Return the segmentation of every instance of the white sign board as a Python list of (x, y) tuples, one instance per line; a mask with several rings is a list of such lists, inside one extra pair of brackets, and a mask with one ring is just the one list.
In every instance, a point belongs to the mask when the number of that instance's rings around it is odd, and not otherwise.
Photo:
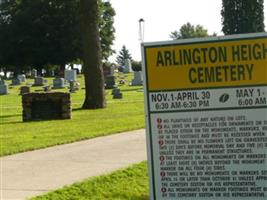
[(260, 200), (267, 200), (267, 65), (267, 33), (261, 33), (203, 39), (177, 40), (169, 42), (149, 43), (144, 43), (142, 47), (143, 59), (143, 69), (145, 76), (146, 121), (150, 183), (150, 197), (154, 200), (239, 200), (243, 199)]

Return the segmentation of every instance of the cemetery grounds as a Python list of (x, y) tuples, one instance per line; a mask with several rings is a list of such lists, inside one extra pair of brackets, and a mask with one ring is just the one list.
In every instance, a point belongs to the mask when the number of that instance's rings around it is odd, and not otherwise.
[[(78, 81), (80, 84), (80, 89), (75, 93), (71, 93), (72, 107), (72, 120), (54, 120), (27, 122), (22, 122), (22, 111), (21, 98), (19, 89), (21, 86), (33, 83), (33, 79), (27, 79), (27, 82), (21, 85), (9, 87), (9, 95), (0, 95), (0, 156), (4, 156), (27, 151), (88, 139), (136, 129), (144, 128), (144, 106), (142, 86), (128, 86), (133, 77), (132, 74), (126, 74), (116, 73), (116, 82), (123, 95), (123, 99), (112, 99), (112, 90), (106, 90), (107, 108), (94, 110), (82, 110), (81, 108), (84, 98), (84, 82), (82, 75), (78, 75)], [(38, 198), (36, 199), (138, 199), (148, 199), (148, 180), (146, 166), (146, 162), (143, 162), (127, 169), (112, 173), (111, 175), (93, 178), (85, 181)], [(31, 87), (31, 92), (42, 90), (42, 87)], [(125, 85), (119, 85), (120, 80), (126, 80)], [(59, 89), (53, 90), (66, 92), (69, 89)], [(48, 84), (52, 85), (52, 78), (48, 78)], [(10, 85), (11, 81), (5, 81)]]

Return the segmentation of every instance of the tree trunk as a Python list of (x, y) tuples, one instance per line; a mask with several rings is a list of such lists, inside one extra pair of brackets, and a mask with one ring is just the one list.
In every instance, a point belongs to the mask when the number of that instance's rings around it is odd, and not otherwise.
[(9, 78), (7, 76), (8, 70), (5, 66), (3, 69), (4, 73), (4, 79), (5, 79)]
[(100, 41), (98, 21), (98, 7), (97, 0), (80, 0), (81, 20), (80, 18), (81, 24), (81, 29), (83, 49), (83, 69), (85, 80), (85, 99), (84, 103), (82, 107), (85, 109), (91, 109), (104, 108), (106, 105), (104, 91), (104, 79), (102, 66)]
[(64, 78), (65, 70), (65, 64), (60, 64), (59, 71), (59, 75), (58, 73), (59, 77)]

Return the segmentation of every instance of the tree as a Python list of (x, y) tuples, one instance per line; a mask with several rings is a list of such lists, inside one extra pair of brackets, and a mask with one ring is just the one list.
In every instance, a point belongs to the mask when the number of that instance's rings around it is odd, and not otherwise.
[(175, 40), (176, 39), (196, 38), (199, 37), (206, 37), (208, 36), (208, 32), (207, 29), (204, 29), (203, 26), (199, 25), (193, 26), (195, 25), (191, 25), (189, 22), (183, 25), (182, 25), (178, 33), (178, 31), (171, 32), (170, 37)]
[(100, 43), (99, 26), (99, 20), (98, 15), (99, 17), (98, 0), (80, 0), (80, 10), (81, 16), (80, 21), (82, 33), (83, 55), (83, 64), (84, 62), (83, 68), (85, 80), (85, 89), (86, 93), (85, 96), (85, 100), (82, 107), (85, 109), (90, 109), (105, 108), (106, 104), (104, 93), (104, 80), (102, 64), (101, 49)]
[(12, 49), (12, 54), (8, 55), (13, 58), (10, 64), (14, 66), (32, 66), (41, 69), (46, 65), (50, 64), (63, 66), (67, 63), (75, 59), (77, 59), (80, 54), (80, 46), (78, 34), (79, 33), (78, 12), (78, 1), (74, 0), (70, 1), (60, 0), (46, 1), (48, 0), (24, 0), (16, 1), (12, 0), (6, 2), (7, 13), (2, 13), (1, 18), (5, 19), (7, 16), (9, 20), (0, 24), (0, 27), (5, 28), (10, 31), (12, 39), (11, 38), (8, 49)]
[(222, 3), (222, 8), (221, 12), (222, 18), (222, 31), (223, 31), (225, 35), (233, 34), (248, 33), (259, 32), (263, 32), (264, 30), (264, 13), (263, 9), (264, 5), (263, 6), (264, 1), (262, 0), (223, 0)]
[[(41, 69), (48, 65), (56, 65), (60, 66), (64, 69), (65, 64), (69, 63), (82, 57), (82, 49), (79, 20), (79, 0), (33, 0), (10, 0), (0, 5), (0, 38), (1, 42), (0, 49), (0, 53), (4, 52), (5, 57), (0, 60), (0, 64), (4, 66), (18, 66), (21, 70), (21, 66), (30, 66)], [(113, 17), (115, 12), (110, 3), (99, 1), (99, 14), (101, 37), (101, 44), (103, 51), (104, 59), (107, 59), (114, 52), (111, 48), (114, 38)], [(5, 37), (7, 33), (9, 37)]]
[(119, 54), (116, 59), (116, 61), (119, 65), (123, 66), (125, 65), (125, 61), (126, 59), (130, 59), (132, 62), (132, 59), (131, 54), (130, 54), (128, 49), (127, 49), (125, 45), (123, 45), (121, 50), (120, 50)]
[(100, 37), (102, 53), (102, 57), (106, 62), (111, 55), (116, 52), (112, 49), (113, 42), (115, 38), (114, 32), (115, 34), (115, 29), (113, 25), (114, 23), (115, 10), (112, 7), (111, 3), (107, 1), (106, 2), (102, 2), (99, 0), (99, 2), (100, 16), (101, 16), (99, 20), (100, 20), (99, 24), (100, 30)]
[(5, 75), (7, 71), (11, 71), (15, 72), (15, 76), (17, 73), (17, 68), (16, 68), (14, 63), (16, 63), (16, 45), (15, 41), (17, 41), (17, 34), (13, 31), (13, 27), (12, 23), (11, 23), (13, 19), (12, 17), (15, 12), (15, 9), (17, 4), (15, 0), (11, 0), (7, 1), (2, 1), (0, 5), (0, 57), (0, 68), (1, 68), (5, 71)]

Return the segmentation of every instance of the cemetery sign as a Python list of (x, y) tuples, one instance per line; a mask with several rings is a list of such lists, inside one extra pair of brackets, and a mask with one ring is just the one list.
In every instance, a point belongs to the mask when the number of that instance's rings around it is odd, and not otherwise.
[(147, 136), (151, 199), (158, 200), (166, 199), (171, 200), (206, 200), (210, 199), (229, 200), (237, 200), (246, 199), (255, 200), (267, 198), (267, 82), (267, 33), (262, 33), (231, 36), (180, 40), (164, 42), (142, 44), (143, 65), (145, 92)]

